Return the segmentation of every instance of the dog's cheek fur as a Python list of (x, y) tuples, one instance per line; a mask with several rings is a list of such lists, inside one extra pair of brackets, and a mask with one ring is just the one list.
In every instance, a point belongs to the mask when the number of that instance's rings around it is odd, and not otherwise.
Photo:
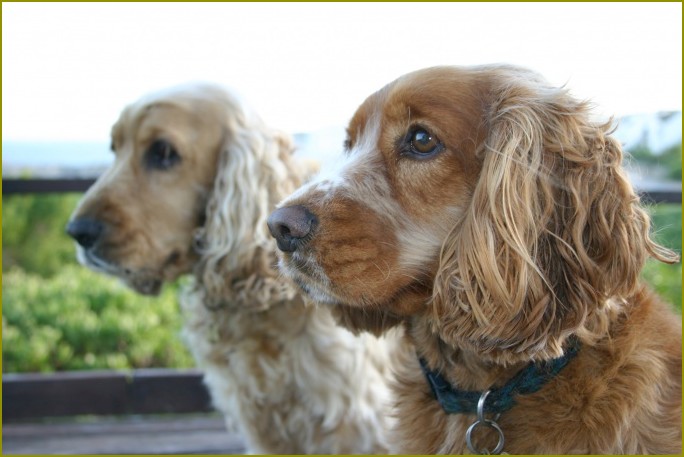
[(340, 198), (331, 202), (322, 213), (316, 235), (312, 241), (312, 246), (315, 250), (318, 262), (331, 282), (336, 285), (336, 291), (351, 303), (379, 303), (387, 300), (387, 294), (399, 287), (407, 279), (395, 273), (398, 256), (397, 242), (392, 231), (387, 229), (388, 221), (370, 210), (363, 204), (350, 199)]
[[(314, 237), (306, 244), (305, 251), (314, 257), (316, 263), (324, 275), (332, 293), (341, 300), (341, 304), (334, 306), (333, 312), (340, 323), (354, 332), (367, 331), (378, 334), (398, 324), (401, 316), (407, 316), (423, 310), (431, 292), (423, 281), (429, 282), (411, 262), (406, 262), (405, 249), (395, 228), (397, 216), (381, 215), (356, 199), (342, 197), (331, 199), (324, 199), (308, 196), (307, 204), (312, 213), (320, 215)], [(430, 250), (437, 252), (436, 247)]]

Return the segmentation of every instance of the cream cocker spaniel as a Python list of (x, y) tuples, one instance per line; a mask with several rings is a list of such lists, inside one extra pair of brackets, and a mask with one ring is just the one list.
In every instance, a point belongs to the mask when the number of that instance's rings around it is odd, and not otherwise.
[(385, 405), (387, 398), (386, 342), (368, 337), (358, 338), (336, 325), (327, 308), (305, 307), (303, 295), (276, 271), (275, 245), (268, 234), (266, 219), (277, 203), (301, 183), (306, 165), (294, 161), (290, 139), (268, 127), (236, 97), (211, 85), (187, 85), (151, 94), (125, 108), (111, 133), (115, 161), (83, 197), (66, 230), (78, 241), (78, 257), (84, 264), (100, 272), (116, 276), (142, 294), (156, 294), (164, 282), (190, 272), (195, 281), (181, 299), (184, 316), (184, 337), (202, 369), (215, 406), (240, 427), (250, 452), (271, 454), (382, 453), (387, 451)]

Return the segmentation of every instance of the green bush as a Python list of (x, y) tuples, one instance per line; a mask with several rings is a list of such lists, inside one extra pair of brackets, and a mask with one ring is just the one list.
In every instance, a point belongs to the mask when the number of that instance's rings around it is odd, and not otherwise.
[(651, 206), (649, 210), (652, 222), (654, 239), (666, 247), (675, 251), (681, 254), (682, 248), (682, 209), (681, 205), (671, 204), (660, 204)]
[[(642, 278), (647, 282), (666, 300), (673, 305), (681, 314), (682, 300), (682, 264), (681, 259), (677, 264), (669, 265), (650, 259), (642, 270)], [(675, 251), (681, 255), (682, 251), (682, 205), (668, 204), (653, 205), (650, 210), (654, 230), (653, 235), (655, 240), (666, 247)]]
[(124, 369), (154, 367), (188, 367), (194, 364), (178, 335), (181, 325), (176, 285), (166, 287), (160, 297), (144, 297), (133, 292), (118, 281), (75, 265), (68, 265), (48, 279), (15, 268), (3, 274), (2, 300), (3, 304), (2, 333), (3, 372), (16, 372), (93, 369)]
[(647, 146), (636, 146), (629, 151), (631, 158), (644, 165), (656, 165), (666, 170), (666, 178), (672, 180), (681, 181), (682, 177), (682, 144), (678, 143), (666, 149), (659, 154), (654, 154)]
[(76, 264), (74, 243), (65, 233), (65, 227), (69, 218), (81, 196), (80, 194), (49, 194), (45, 195), (14, 195), (2, 198), (2, 260), (3, 272), (15, 267), (19, 267), (28, 272), (37, 274), (44, 277), (49, 277), (61, 270), (64, 265)]
[(682, 179), (682, 145), (681, 143), (668, 148), (662, 155), (662, 159), (659, 163), (668, 170), (668, 178), (679, 181)]
[(646, 264), (642, 272), (643, 279), (652, 286), (654, 290), (664, 298), (668, 302), (681, 314), (682, 310), (682, 289), (681, 285), (682, 271), (682, 265), (681, 261), (674, 265), (666, 265), (651, 259)]

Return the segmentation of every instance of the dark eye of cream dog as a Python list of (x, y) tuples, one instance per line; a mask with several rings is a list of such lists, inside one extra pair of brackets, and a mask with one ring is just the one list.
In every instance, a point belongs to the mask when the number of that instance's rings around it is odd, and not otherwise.
[(423, 128), (416, 128), (409, 133), (409, 146), (411, 154), (415, 157), (422, 158), (426, 158), (433, 155), (442, 150), (443, 146), (437, 137), (425, 129)]
[(172, 145), (168, 141), (162, 140), (155, 140), (150, 146), (146, 152), (145, 157), (145, 163), (148, 168), (159, 170), (166, 170), (178, 164), (181, 160), (180, 156)]

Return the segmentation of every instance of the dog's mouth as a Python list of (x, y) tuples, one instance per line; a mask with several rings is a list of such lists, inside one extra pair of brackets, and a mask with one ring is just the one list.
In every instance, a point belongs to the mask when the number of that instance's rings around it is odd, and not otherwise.
[(426, 278), (420, 277), (400, 288), (385, 292), (391, 292), (379, 299), (371, 294), (362, 293), (353, 298), (343, 292), (337, 292), (333, 283), (326, 278), (320, 278), (310, 275), (294, 266), (292, 261), (281, 258), (279, 266), (281, 271), (293, 281), (313, 302), (323, 305), (357, 308), (382, 309), (396, 317), (413, 315), (422, 311), (431, 294), (432, 288)]
[(321, 270), (314, 262), (302, 256), (298, 253), (293, 254), (285, 254), (280, 257), (279, 264), (279, 268), (282, 273), (289, 278), (306, 294), (317, 303), (333, 305), (344, 304), (343, 300), (330, 290), (330, 282)]
[(160, 293), (163, 282), (163, 277), (161, 273), (148, 268), (136, 269), (127, 268), (112, 262), (98, 255), (91, 249), (87, 249), (77, 246), (77, 258), (81, 264), (96, 272), (106, 274), (120, 279), (129, 287), (140, 294), (156, 296)]
[(99, 256), (91, 249), (87, 249), (77, 245), (77, 260), (83, 265), (97, 272), (119, 277), (122, 276), (122, 269), (116, 265)]
[[(326, 275), (324, 270), (316, 261), (313, 256), (298, 252), (291, 253), (279, 253), (279, 268), (283, 275), (289, 278), (314, 302), (322, 305), (339, 306), (354, 308), (382, 309), (397, 316), (408, 316), (422, 312), (432, 293), (431, 274), (427, 272), (417, 273), (407, 277), (398, 287), (397, 283), (391, 284), (366, 283), (361, 287), (347, 289), (337, 284)], [(360, 285), (363, 281), (357, 281)]]

